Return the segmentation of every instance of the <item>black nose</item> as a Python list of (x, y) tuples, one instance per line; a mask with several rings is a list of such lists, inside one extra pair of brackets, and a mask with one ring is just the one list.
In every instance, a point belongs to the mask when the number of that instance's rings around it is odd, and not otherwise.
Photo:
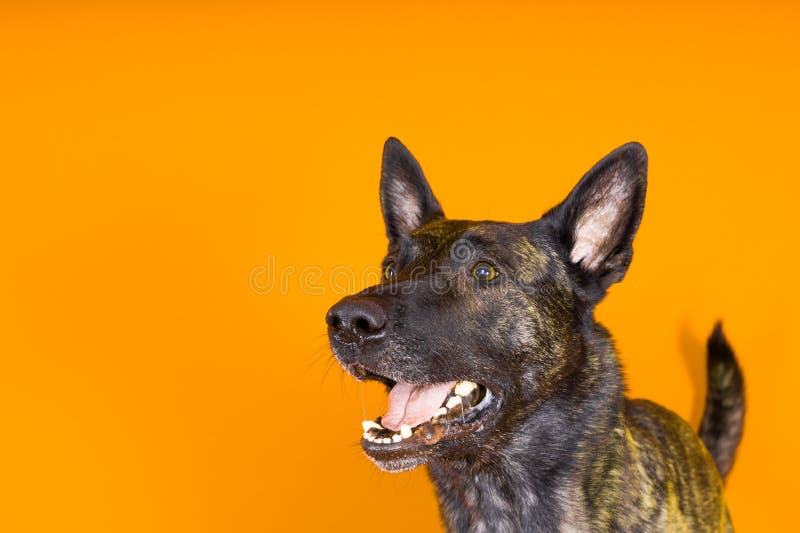
[(326, 315), (326, 321), (331, 331), (337, 339), (343, 342), (360, 342), (377, 338), (381, 336), (386, 324), (386, 314), (381, 304), (371, 298), (362, 296), (351, 296), (345, 298), (331, 308)]

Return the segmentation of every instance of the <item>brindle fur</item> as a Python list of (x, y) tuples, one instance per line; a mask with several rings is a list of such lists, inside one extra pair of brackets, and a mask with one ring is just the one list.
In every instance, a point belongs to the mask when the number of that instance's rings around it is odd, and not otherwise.
[[(634, 531), (732, 531), (720, 476), (730, 469), (743, 421), (743, 382), (738, 366), (718, 326), (709, 343), (709, 397), (701, 433), (703, 440), (677, 415), (649, 401), (626, 399), (622, 373), (609, 332), (594, 320), (593, 310), (611, 284), (622, 279), (632, 258), (632, 241), (642, 215), (646, 183), (646, 154), (638, 143), (618, 148), (589, 171), (565, 201), (534, 222), (523, 224), (447, 220), (414, 158), (399, 141), (390, 138), (385, 147), (380, 196), (390, 242), (386, 261), (395, 262), (398, 277), (343, 300), (338, 306), (378, 306), (384, 322), (378, 337), (345, 336), (334, 305), (329, 316), (332, 347), (343, 366), (361, 378), (365, 369), (384, 380), (424, 384), (465, 378), (484, 384), (502, 396), (502, 409), (486, 427), (454, 442), (439, 442), (424, 452), (375, 461), (384, 469), (396, 471), (427, 463), (438, 495), (444, 525), (451, 531)], [(496, 281), (481, 284), (470, 277), (470, 269), (478, 259), (488, 259), (502, 273)], [(599, 240), (577, 243), (588, 213), (598, 215), (587, 219), (600, 224)], [(578, 244), (594, 251), (575, 261)]]

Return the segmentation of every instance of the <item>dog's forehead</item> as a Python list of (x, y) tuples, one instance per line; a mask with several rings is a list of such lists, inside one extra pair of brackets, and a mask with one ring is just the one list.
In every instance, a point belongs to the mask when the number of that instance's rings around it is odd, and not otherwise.
[(457, 242), (468, 229), (476, 224), (470, 221), (440, 219), (429, 223), (421, 227), (411, 234), (411, 238), (407, 242), (411, 254), (415, 256), (425, 256), (436, 255), (443, 250), (447, 249)]
[(411, 235), (409, 255), (418, 258), (426, 257), (433, 259), (462, 259), (467, 261), (478, 257), (469, 257), (473, 254), (491, 254), (503, 257), (508, 261), (543, 267), (548, 261), (547, 254), (533, 245), (528, 238), (524, 225), (489, 221), (448, 220), (440, 219), (424, 225)]

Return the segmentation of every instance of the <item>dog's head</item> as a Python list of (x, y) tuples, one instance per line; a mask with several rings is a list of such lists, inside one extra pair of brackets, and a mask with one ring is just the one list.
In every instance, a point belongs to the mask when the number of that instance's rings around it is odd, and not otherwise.
[(432, 459), (481, 454), (481, 450), (501, 448), (509, 433), (544, 403), (583, 362), (585, 331), (593, 323), (592, 310), (611, 284), (622, 280), (632, 258), (632, 242), (644, 208), (647, 159), (643, 146), (633, 143), (620, 147), (596, 164), (579, 182), (565, 200), (536, 221), (522, 224), (448, 220), (415, 159), (399, 141), (389, 138), (384, 147), (380, 199), (390, 247), (383, 263), (383, 283), (343, 299), (331, 308), (326, 317), (331, 346), (341, 365), (358, 380), (380, 380), (390, 389), (388, 410), (380, 420), (364, 422), (363, 449), (380, 468), (390, 471), (407, 470)]

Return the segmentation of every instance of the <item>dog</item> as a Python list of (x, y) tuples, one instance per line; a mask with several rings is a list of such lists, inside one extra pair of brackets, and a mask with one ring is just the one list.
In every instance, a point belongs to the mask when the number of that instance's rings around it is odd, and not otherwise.
[(427, 464), (438, 497), (442, 519), (448, 531), (490, 531), (577, 532), (734, 531), (723, 495), (723, 479), (731, 468), (742, 432), (744, 413), (744, 377), (718, 322), (708, 341), (708, 394), (699, 434), (674, 413), (650, 401), (627, 399), (621, 368), (609, 331), (595, 321), (593, 310), (611, 285), (622, 280), (632, 260), (632, 243), (643, 214), (647, 180), (647, 153), (639, 143), (629, 143), (611, 152), (583, 176), (565, 200), (531, 223), (448, 220), (414, 157), (402, 143), (391, 137), (384, 146), (380, 187), (380, 201), (388, 239), (388, 253), (383, 262), (381, 283), (337, 302), (326, 315), (330, 345), (341, 366), (357, 379), (381, 381), (388, 388), (388, 409), (380, 419), (363, 421), (362, 449), (383, 471), (396, 472)]

